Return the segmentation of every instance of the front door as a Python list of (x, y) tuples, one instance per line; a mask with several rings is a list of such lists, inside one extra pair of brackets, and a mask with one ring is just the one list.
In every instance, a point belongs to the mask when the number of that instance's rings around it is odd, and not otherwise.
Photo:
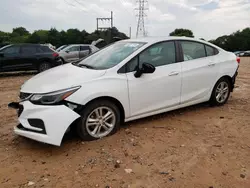
[(10, 71), (13, 70), (18, 70), (22, 67), (20, 55), (20, 46), (13, 46), (15, 45), (4, 48), (0, 53), (1, 53), (0, 59), (1, 67), (2, 70), (6, 70)]
[[(174, 106), (179, 105), (180, 101), (181, 81), (181, 63), (176, 63), (177, 59), (176, 50), (177, 49), (174, 41), (169, 41), (156, 44), (148, 48), (141, 53), (133, 59), (127, 64), (127, 75), (129, 91), (130, 108), (131, 117), (169, 108)], [(136, 67), (139, 63), (140, 68), (143, 63), (149, 63), (155, 66), (156, 68), (155, 72), (151, 74), (143, 74), (141, 77), (137, 78), (134, 75)]]

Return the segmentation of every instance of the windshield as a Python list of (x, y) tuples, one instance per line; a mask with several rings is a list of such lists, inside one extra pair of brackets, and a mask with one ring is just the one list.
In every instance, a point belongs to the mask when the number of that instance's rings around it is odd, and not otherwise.
[(64, 45), (60, 47), (56, 50), (59, 51), (60, 51), (68, 46), (69, 45)]
[(12, 45), (7, 45), (2, 47), (1, 46), (0, 51), (2, 51), (6, 48), (11, 46)]
[(118, 42), (111, 45), (93, 54), (79, 62), (77, 65), (80, 66), (92, 67), (94, 69), (108, 69), (118, 64), (134, 52), (140, 48), (147, 43), (137, 42), (128, 42), (130, 41), (124, 42)]

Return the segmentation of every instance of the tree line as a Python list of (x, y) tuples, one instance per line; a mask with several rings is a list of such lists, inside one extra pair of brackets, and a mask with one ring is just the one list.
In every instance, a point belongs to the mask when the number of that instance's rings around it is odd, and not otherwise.
[(97, 30), (91, 33), (88, 33), (88, 32), (84, 30), (80, 31), (79, 29), (68, 29), (67, 31), (61, 30), (63, 31), (59, 31), (55, 28), (51, 28), (50, 30), (37, 30), (31, 33), (25, 28), (23, 27), (17, 27), (12, 30), (12, 32), (6, 32), (0, 31), (0, 44), (26, 43), (38, 43), (42, 44), (49, 43), (57, 47), (58, 47), (65, 44), (90, 44), (91, 42), (101, 38), (105, 40), (108, 43), (112, 42), (112, 41), (114, 37), (118, 37), (122, 39), (128, 39), (127, 35), (123, 33), (118, 31), (118, 29), (114, 27), (104, 31), (97, 31)]
[[(240, 31), (241, 30), (239, 30), (229, 35), (225, 35), (221, 36), (216, 39), (208, 41), (228, 51), (245, 51), (250, 50), (250, 27), (248, 27)], [(172, 33), (171, 31), (170, 36), (181, 36), (194, 37), (194, 35), (192, 31), (188, 29), (184, 29), (180, 28), (181, 29), (175, 29)], [(200, 38), (203, 40), (206, 40), (202, 38)]]
[[(51, 28), (50, 30), (38, 30), (31, 33), (24, 27), (18, 27), (14, 28), (12, 32), (6, 32), (0, 31), (0, 44), (19, 43), (41, 43), (39, 44), (50, 43), (57, 47), (66, 44), (89, 44), (94, 41), (100, 38), (104, 39), (107, 43), (111, 43), (114, 37), (118, 37), (122, 39), (128, 39), (127, 35), (121, 32), (115, 27), (109, 29), (105, 31), (96, 31), (89, 33), (84, 30), (81, 31), (77, 29), (71, 29), (59, 31), (55, 28)], [(229, 35), (225, 35), (221, 36), (214, 40), (208, 41), (228, 51), (243, 51), (250, 50), (250, 26), (240, 31), (237, 31)], [(173, 36), (181, 36), (194, 37), (192, 30), (180, 28), (175, 30), (168, 35)], [(200, 38), (204, 41), (206, 39)]]

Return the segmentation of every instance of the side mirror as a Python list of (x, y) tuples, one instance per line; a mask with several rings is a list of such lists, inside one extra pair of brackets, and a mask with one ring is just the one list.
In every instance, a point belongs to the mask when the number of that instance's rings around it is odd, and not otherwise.
[(151, 64), (147, 63), (143, 63), (142, 66), (142, 68), (137, 68), (137, 70), (134, 75), (137, 79), (139, 77), (143, 74), (150, 74), (155, 72), (155, 67)]
[(64, 52), (68, 53), (71, 51), (67, 50)]
[(0, 57), (4, 57), (4, 53), (0, 52)]

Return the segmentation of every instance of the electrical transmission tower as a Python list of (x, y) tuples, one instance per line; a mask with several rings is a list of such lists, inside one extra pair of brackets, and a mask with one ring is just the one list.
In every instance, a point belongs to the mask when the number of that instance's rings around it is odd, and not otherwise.
[(147, 7), (148, 1), (146, 0), (137, 0), (138, 8), (135, 9), (139, 12), (138, 13), (136, 16), (138, 17), (137, 29), (136, 33), (136, 37), (140, 36), (144, 36), (144, 38), (147, 34), (145, 27), (145, 25), (144, 18), (148, 15), (146, 15), (145, 11), (149, 9)]

